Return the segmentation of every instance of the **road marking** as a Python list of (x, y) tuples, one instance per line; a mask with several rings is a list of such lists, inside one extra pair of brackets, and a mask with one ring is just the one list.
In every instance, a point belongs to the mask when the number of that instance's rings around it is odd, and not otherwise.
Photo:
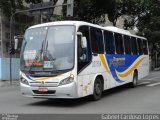
[(140, 80), (145, 80), (149, 81), (153, 79), (142, 79)]
[(137, 84), (139, 85), (149, 84), (151, 82), (143, 82), (141, 83)]
[(160, 82), (156, 82), (158, 83), (155, 83), (147, 85), (146, 86), (152, 87), (153, 86), (160, 85)]
[(140, 80), (151, 80), (160, 79), (160, 77), (155, 77), (151, 78), (143, 78)]
[(151, 79), (159, 79), (160, 77), (154, 77)]

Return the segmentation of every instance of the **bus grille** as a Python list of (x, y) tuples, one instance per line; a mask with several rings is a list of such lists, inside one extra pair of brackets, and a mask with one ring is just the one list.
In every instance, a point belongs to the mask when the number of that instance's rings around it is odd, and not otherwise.
[(31, 90), (35, 93), (33, 94), (44, 94), (42, 95), (47, 94), (55, 94), (56, 91), (54, 90), (50, 90), (46, 92), (42, 92), (37, 90)]
[(30, 86), (35, 87), (58, 87), (58, 82), (42, 82), (44, 83), (40, 82), (30, 82)]

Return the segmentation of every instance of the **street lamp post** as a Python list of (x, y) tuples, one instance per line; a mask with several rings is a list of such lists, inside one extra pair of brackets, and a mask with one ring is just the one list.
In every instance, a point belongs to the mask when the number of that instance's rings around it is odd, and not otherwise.
[(12, 37), (13, 39), (12, 34), (12, 30), (13, 18), (16, 13), (16, 12), (12, 14), (10, 20), (10, 44), (9, 48), (10, 58), (10, 85), (12, 85), (12, 61), (13, 47), (13, 42)]

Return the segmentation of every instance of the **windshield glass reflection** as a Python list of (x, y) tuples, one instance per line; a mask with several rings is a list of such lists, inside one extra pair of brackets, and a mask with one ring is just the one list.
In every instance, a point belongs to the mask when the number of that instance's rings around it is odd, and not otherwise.
[(50, 27), (44, 27), (29, 29), (26, 32), (25, 37), (23, 43), (21, 54), (21, 70), (30, 71), (28, 72), (35, 71), (59, 71), (72, 69), (74, 65), (74, 26), (52, 26)]

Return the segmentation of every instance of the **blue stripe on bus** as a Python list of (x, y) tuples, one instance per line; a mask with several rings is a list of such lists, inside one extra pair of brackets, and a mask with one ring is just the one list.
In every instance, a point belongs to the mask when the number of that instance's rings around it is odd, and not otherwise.
[(122, 55), (118, 54), (120, 55), (110, 54), (109, 55), (105, 55), (108, 65), (108, 66), (113, 77), (118, 83), (122, 83), (126, 81), (119, 79), (116, 73), (116, 71), (118, 72), (122, 72), (128, 69), (137, 59), (138, 57), (139, 59), (140, 55)]

